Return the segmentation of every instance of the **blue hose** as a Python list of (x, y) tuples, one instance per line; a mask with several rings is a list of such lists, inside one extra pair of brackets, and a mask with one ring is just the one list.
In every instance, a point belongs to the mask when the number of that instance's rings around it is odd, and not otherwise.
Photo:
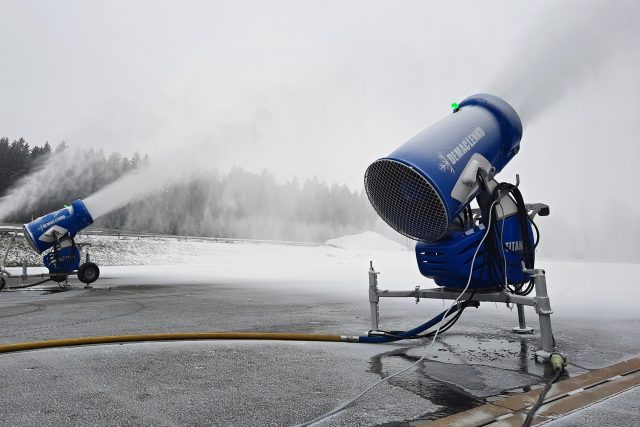
[(447, 317), (457, 312), (462, 307), (460, 304), (456, 304), (449, 309), (444, 311), (425, 323), (413, 329), (396, 334), (393, 337), (389, 336), (359, 336), (359, 343), (383, 343), (407, 339), (419, 334), (439, 323), (445, 316)]

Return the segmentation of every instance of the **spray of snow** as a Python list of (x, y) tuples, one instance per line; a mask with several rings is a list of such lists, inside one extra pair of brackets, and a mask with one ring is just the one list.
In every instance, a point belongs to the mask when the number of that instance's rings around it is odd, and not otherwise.
[(159, 191), (164, 187), (173, 183), (190, 181), (194, 175), (204, 167), (213, 166), (212, 162), (202, 161), (212, 156), (202, 154), (209, 150), (200, 144), (179, 150), (170, 150), (159, 155), (149, 166), (126, 175), (94, 193), (84, 199), (85, 205), (95, 220), (115, 210), (123, 207), (132, 201), (151, 193)]
[[(93, 160), (97, 155), (104, 155), (91, 150), (78, 150), (69, 149), (51, 153), (35, 172), (27, 175), (17, 182), (4, 197), (0, 198), (0, 221), (16, 213), (26, 211), (38, 216), (44, 212), (34, 212), (35, 207), (46, 203), (50, 200), (54, 200), (59, 188), (64, 188), (70, 190), (82, 187), (91, 173), (100, 173), (92, 168)], [(78, 198), (84, 195), (79, 193)]]
[(637, 19), (640, 14), (640, 3), (631, 0), (609, 1), (599, 0), (586, 2), (574, 0), (560, 3), (553, 2), (543, 13), (524, 33), (518, 43), (513, 48), (507, 62), (490, 87), (490, 92), (503, 97), (515, 107), (527, 126), (544, 111), (566, 96), (570, 91), (582, 83), (586, 78), (599, 73), (608, 60), (619, 53), (634, 49), (640, 34), (637, 24)]
[[(101, 181), (95, 178), (109, 172), (100, 167), (100, 159), (104, 159), (104, 153), (90, 149), (68, 149), (54, 153), (35, 171), (29, 174), (19, 181), (9, 190), (8, 194), (0, 199), (0, 221), (14, 214), (26, 211), (38, 216), (44, 212), (35, 212), (36, 206), (41, 206), (50, 200), (55, 200), (61, 189), (74, 194), (74, 198), (83, 198), (94, 220), (126, 205), (133, 200), (160, 190), (171, 183), (188, 182), (201, 171), (215, 169), (216, 163), (210, 159), (215, 159), (218, 148), (217, 144), (193, 143), (189, 145), (170, 149), (158, 154), (150, 164), (120, 178), (101, 189), (87, 187), (87, 183)], [(87, 192), (94, 192), (86, 198)], [(113, 161), (121, 161), (118, 156)]]

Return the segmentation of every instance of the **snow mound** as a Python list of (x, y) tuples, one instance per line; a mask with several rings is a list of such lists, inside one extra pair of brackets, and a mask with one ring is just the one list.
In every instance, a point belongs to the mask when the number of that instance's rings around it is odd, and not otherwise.
[(369, 231), (367, 231), (360, 234), (350, 235), (328, 240), (324, 243), (327, 245), (334, 246), (339, 248), (357, 250), (395, 251), (403, 251), (408, 250), (406, 246), (385, 237), (377, 233)]

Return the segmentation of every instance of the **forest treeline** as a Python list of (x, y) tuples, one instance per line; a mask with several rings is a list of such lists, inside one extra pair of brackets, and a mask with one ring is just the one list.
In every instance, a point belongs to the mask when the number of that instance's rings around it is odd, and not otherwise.
[[(195, 173), (185, 182), (167, 186), (99, 219), (96, 224), (103, 227), (170, 234), (307, 241), (321, 241), (347, 234), (357, 233), (381, 227), (364, 191), (351, 191), (346, 185), (328, 184), (317, 179), (301, 181), (295, 178), (280, 183), (273, 174), (265, 170), (260, 173), (250, 172), (234, 167), (224, 172), (211, 171)], [(60, 208), (74, 199), (86, 197), (122, 176), (145, 166), (154, 160), (136, 153), (130, 158), (121, 155), (92, 149), (70, 150), (64, 143), (52, 149), (48, 143), (41, 147), (31, 147), (22, 139), (9, 143), (5, 137), (0, 147), (0, 197), (20, 187), (20, 180), (43, 166), (44, 162), (57, 162), (64, 173), (55, 172), (55, 191), (37, 191), (25, 208), (4, 219), (8, 222), (26, 222), (36, 217)], [(166, 173), (172, 173), (169, 164)]]
[[(9, 143), (9, 138), (3, 137), (0, 140), (0, 196), (4, 194), (9, 187), (31, 170), (32, 166), (36, 165), (47, 155), (51, 153), (51, 147), (47, 141), (42, 147), (36, 146), (31, 147), (22, 137)], [(64, 149), (65, 145), (61, 144), (61, 149)]]

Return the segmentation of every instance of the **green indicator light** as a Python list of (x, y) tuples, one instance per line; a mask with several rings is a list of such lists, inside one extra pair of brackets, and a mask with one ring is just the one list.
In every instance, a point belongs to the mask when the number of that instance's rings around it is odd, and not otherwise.
[(64, 204), (64, 208), (68, 208), (68, 205)]
[(459, 108), (458, 103), (454, 102), (452, 103), (451, 104), (451, 108), (455, 110)]

